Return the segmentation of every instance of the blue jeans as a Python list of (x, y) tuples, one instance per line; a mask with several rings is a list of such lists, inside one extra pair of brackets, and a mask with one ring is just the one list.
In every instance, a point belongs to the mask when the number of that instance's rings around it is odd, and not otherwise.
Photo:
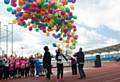
[(84, 64), (78, 64), (78, 68), (80, 76), (81, 79), (86, 78), (86, 76), (84, 70), (83, 71)]

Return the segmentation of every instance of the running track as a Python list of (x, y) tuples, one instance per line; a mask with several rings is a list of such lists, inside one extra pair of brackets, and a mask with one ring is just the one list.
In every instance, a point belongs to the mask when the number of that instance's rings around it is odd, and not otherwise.
[[(64, 71), (64, 81), (62, 82), (120, 82), (120, 62), (102, 62), (102, 66), (101, 68), (97, 68), (93, 67), (94, 65), (94, 63), (85, 63), (85, 70), (87, 77), (87, 78), (83, 80), (79, 80), (79, 74), (74, 76), (71, 75), (71, 69), (69, 68), (65, 68)], [(44, 75), (43, 77), (37, 78), (34, 77), (30, 78), (30, 77), (28, 78), (18, 79), (3, 81), (1, 80), (0, 82), (47, 82), (45, 79)], [(53, 73), (52, 78), (50, 82), (56, 82), (56, 69), (53, 69)]]

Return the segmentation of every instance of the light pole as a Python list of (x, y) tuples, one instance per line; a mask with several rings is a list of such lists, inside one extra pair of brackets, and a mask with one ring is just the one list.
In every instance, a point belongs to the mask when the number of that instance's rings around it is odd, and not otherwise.
[(6, 28), (6, 53), (8, 56), (8, 25), (4, 25)]
[(12, 32), (11, 43), (11, 53), (13, 56), (13, 36), (14, 38), (13, 33), (13, 23), (8, 23), (11, 24), (12, 29), (11, 27)]
[(2, 54), (2, 50), (1, 43), (1, 38), (2, 40), (1, 36), (2, 32), (1, 34), (2, 30), (1, 32), (1, 20), (0, 23), (0, 54)]

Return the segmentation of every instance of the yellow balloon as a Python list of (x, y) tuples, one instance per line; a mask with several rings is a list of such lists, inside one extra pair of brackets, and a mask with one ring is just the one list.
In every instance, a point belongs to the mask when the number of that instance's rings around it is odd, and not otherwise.
[(57, 48), (60, 48), (60, 44), (59, 45), (58, 43)]
[(59, 1), (57, 0), (50, 0), (53, 2), (57, 3)]
[(48, 17), (52, 17), (53, 15), (52, 14), (48, 14)]
[(17, 24), (15, 23), (17, 22), (15, 18), (12, 22), (13, 24)]
[(49, 36), (50, 34), (48, 31), (46, 35)]
[(61, 3), (57, 3), (58, 8), (59, 8), (63, 5)]
[(74, 10), (76, 8), (72, 5), (70, 6), (71, 10)]
[(65, 10), (66, 7), (65, 6), (61, 6), (60, 9), (61, 10)]
[(35, 28), (38, 26), (34, 24), (33, 23), (32, 27)]
[(55, 26), (54, 25), (53, 30), (56, 30), (58, 28)]

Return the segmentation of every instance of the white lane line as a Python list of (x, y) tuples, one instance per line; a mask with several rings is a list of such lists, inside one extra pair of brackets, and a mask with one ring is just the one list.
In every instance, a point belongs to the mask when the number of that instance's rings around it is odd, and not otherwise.
[(103, 81), (106, 82), (111, 82), (116, 80), (120, 80), (120, 76), (119, 78), (117, 78), (109, 80)]

